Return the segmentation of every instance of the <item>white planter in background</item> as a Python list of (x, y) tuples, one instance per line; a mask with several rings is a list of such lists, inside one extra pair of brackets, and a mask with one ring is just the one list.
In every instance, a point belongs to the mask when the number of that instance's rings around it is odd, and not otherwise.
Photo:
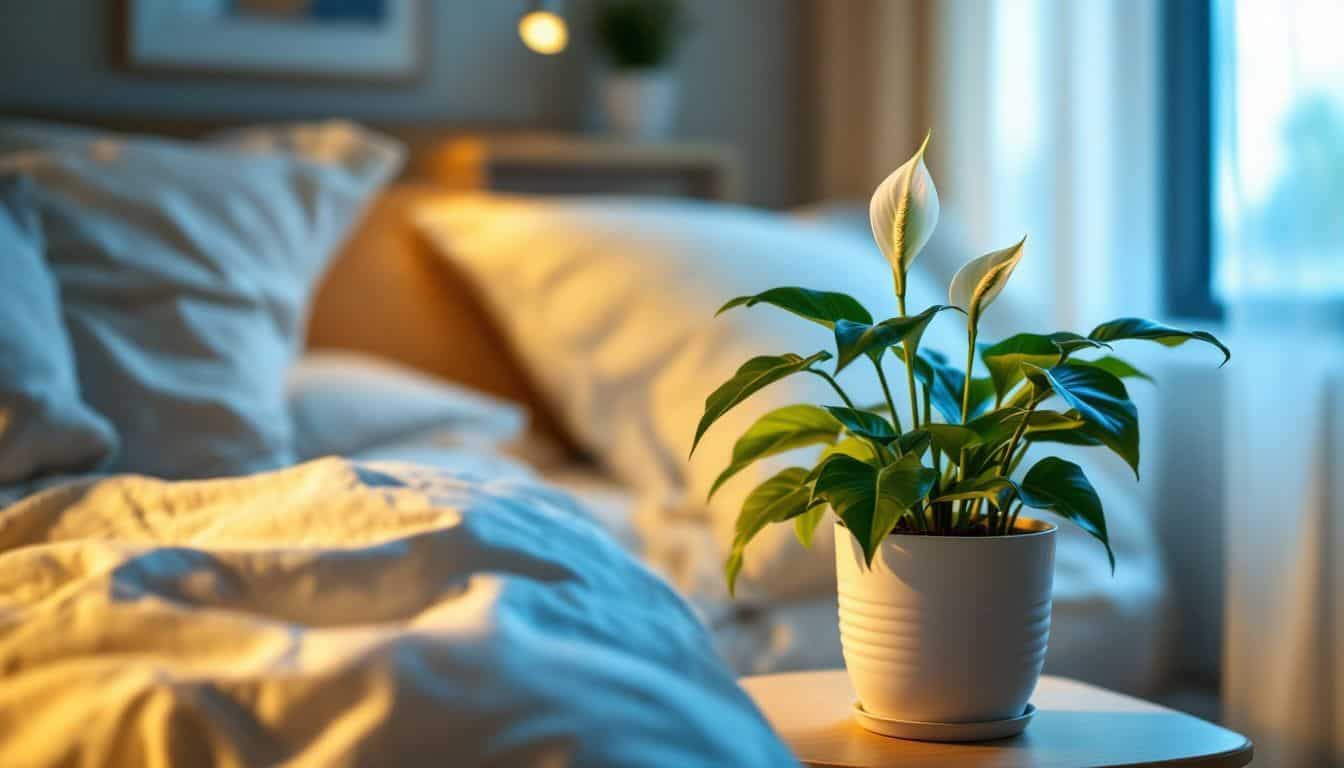
[(1004, 537), (888, 536), (877, 551), (871, 569), (864, 565), (861, 547), (845, 527), (836, 525), (836, 543), (840, 630), (847, 671), (864, 711), (884, 719), (928, 723), (982, 723), (1021, 717), (1037, 682), (1045, 657), (1051, 613), (1051, 597), (1056, 527), (1050, 523), (1021, 519), (1018, 528), (1030, 526), (1035, 532)]
[(674, 129), (678, 102), (677, 84), (671, 73), (661, 70), (614, 71), (605, 75), (600, 85), (602, 110), (607, 130), (624, 138), (639, 139), (663, 139), (671, 135)]

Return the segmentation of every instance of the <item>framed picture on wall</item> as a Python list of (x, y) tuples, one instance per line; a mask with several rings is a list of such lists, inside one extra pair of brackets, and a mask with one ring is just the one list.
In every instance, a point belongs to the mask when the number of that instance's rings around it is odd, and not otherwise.
[(424, 52), (423, 0), (121, 0), (123, 26), (121, 59), (131, 69), (174, 73), (305, 79), (316, 78), (359, 81), (409, 81), (422, 71)]

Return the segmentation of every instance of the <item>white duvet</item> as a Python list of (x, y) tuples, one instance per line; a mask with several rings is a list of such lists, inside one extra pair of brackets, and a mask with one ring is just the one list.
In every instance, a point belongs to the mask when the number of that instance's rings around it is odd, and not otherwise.
[(408, 465), (362, 464), (330, 458), (247, 478), (171, 483), (131, 476), (88, 480), (47, 490), (0, 511), (0, 765), (254, 765), (783, 765), (793, 761), (715, 655), (706, 633), (678, 596), (592, 524), (566, 496), (522, 479), (474, 480)]

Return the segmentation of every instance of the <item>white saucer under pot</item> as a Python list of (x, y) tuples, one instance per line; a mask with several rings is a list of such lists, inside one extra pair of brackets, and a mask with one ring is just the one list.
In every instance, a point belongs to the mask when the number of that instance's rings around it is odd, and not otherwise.
[(865, 711), (860, 703), (856, 701), (853, 706), (854, 717), (865, 730), (887, 736), (913, 740), (943, 742), (970, 742), (1002, 739), (1021, 734), (1036, 712), (1034, 706), (1028, 704), (1024, 712), (1016, 717), (993, 721), (966, 723), (941, 723), (895, 720), (878, 717)]

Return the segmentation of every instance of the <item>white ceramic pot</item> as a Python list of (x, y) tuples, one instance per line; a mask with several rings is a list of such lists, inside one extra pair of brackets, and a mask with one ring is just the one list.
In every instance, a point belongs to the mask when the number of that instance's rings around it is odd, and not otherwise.
[(1056, 526), (1023, 518), (1017, 525), (1032, 532), (1003, 537), (888, 536), (877, 550), (871, 569), (864, 564), (861, 546), (845, 527), (836, 524), (836, 544), (840, 633), (848, 675), (865, 711), (884, 719), (932, 723), (984, 723), (1022, 716), (1041, 672), (1048, 641)]
[(623, 137), (637, 139), (662, 139), (671, 135), (675, 126), (677, 106), (677, 93), (676, 82), (669, 72), (658, 70), (612, 72), (604, 76), (601, 83), (601, 102), (607, 130)]

